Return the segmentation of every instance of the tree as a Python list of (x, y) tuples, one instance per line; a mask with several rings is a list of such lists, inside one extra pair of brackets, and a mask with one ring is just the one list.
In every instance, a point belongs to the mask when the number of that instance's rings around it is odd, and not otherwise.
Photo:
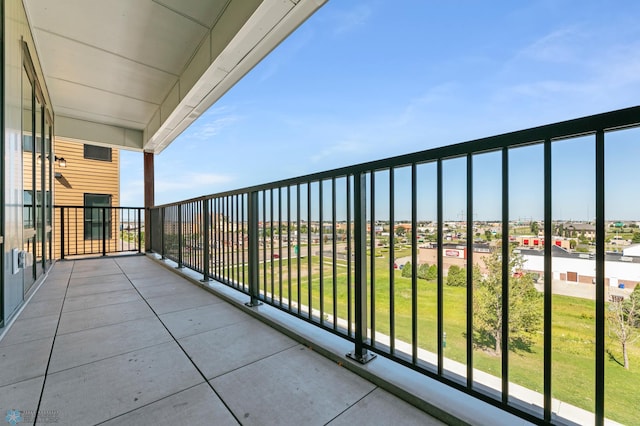
[(531, 221), (530, 226), (531, 233), (535, 235), (538, 235), (539, 231), (539, 225), (537, 221)]
[(430, 266), (429, 267), (426, 274), (426, 279), (430, 281), (436, 280), (438, 276), (437, 264), (436, 266), (435, 264)]
[(412, 276), (412, 266), (411, 262), (407, 261), (402, 267), (401, 276), (407, 278), (411, 278)]
[(456, 265), (452, 265), (448, 271), (446, 283), (448, 286), (465, 287), (466, 285), (466, 269), (460, 267)]
[[(527, 349), (531, 347), (533, 335), (540, 330), (543, 315), (542, 306), (542, 297), (534, 287), (532, 275), (522, 272), (523, 262), (522, 256), (513, 252), (513, 247), (509, 247), (508, 269), (511, 273), (508, 280), (509, 289), (508, 294), (508, 307), (509, 311), (508, 338), (509, 347)], [(474, 273), (474, 339), (480, 345), (487, 346), (492, 345), (497, 356), (502, 353), (503, 324), (502, 273), (502, 263), (501, 252), (499, 248), (483, 260), (488, 273), (483, 277), (476, 265)]]
[(569, 242), (570, 245), (570, 249), (575, 249), (577, 246), (577, 241), (575, 239), (571, 239)]
[(425, 263), (426, 264), (420, 264), (418, 268), (417, 274), (417, 278), (426, 280), (427, 278), (429, 267), (429, 265)]
[(609, 334), (614, 336), (621, 346), (623, 357), (623, 364), (625, 369), (629, 370), (629, 364), (628, 347), (640, 338), (640, 285), (636, 285), (634, 290), (629, 297), (625, 299), (620, 296), (612, 296), (612, 300), (609, 305), (608, 319), (609, 327)]
[(490, 230), (486, 230), (485, 233), (485, 237), (487, 241), (491, 241), (491, 240), (493, 236), (492, 232)]
[(632, 243), (640, 243), (640, 232), (634, 232), (632, 238)]
[(582, 244), (587, 244), (589, 243), (589, 239), (584, 235), (584, 232), (581, 232), (578, 238), (579, 242)]
[(397, 226), (395, 230), (395, 234), (400, 237), (400, 236), (404, 236), (406, 232), (406, 228), (404, 226), (400, 225), (398, 226)]

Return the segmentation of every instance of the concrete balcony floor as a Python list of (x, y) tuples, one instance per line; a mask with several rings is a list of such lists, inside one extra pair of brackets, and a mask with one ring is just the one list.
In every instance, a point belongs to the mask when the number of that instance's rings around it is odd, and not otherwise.
[(278, 331), (212, 293), (196, 285), (145, 256), (133, 256), (58, 262), (0, 340), (0, 413), (3, 418), (8, 410), (20, 410), (23, 418), (21, 424), (33, 424), (34, 413), (38, 412), (38, 424), (51, 423), (66, 425), (115, 424), (149, 425), (166, 424), (202, 425), (365, 424), (428, 425), (443, 424), (427, 414)]

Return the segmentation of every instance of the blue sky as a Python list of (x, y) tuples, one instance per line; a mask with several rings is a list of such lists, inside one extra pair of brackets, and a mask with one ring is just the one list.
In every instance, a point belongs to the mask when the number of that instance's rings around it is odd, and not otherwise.
[[(640, 102), (640, 4), (636, 1), (590, 1), (436, 1), (330, 0), (156, 158), (156, 204), (160, 204), (363, 162), (636, 105)], [(565, 219), (585, 219), (594, 216), (593, 186), (595, 180), (591, 168), (593, 139), (566, 142), (554, 148), (555, 216)], [(639, 131), (628, 131), (615, 136), (616, 149), (610, 148), (607, 216), (624, 219), (640, 219), (640, 208), (633, 192), (637, 185), (636, 163), (640, 155)], [(542, 214), (541, 148), (536, 147), (513, 155), (511, 217), (539, 218)], [(121, 205), (143, 205), (142, 154), (122, 151)], [(451, 163), (445, 214), (454, 220), (464, 203), (464, 195), (453, 188), (463, 188), (464, 164)], [(493, 194), (479, 189), (474, 198), (494, 199), (475, 208), (478, 219), (492, 219), (499, 213), (500, 203)], [(478, 181), (496, 182), (499, 159), (490, 155), (477, 161)]]

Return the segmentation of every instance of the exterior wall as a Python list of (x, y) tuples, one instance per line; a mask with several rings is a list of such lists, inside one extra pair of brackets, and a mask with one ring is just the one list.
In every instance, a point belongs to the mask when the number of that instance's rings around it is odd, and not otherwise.
[[(581, 259), (561, 258), (553, 258), (552, 264), (553, 274), (554, 277), (563, 281), (571, 281), (569, 276), (572, 272), (577, 274), (577, 282), (588, 284), (592, 284), (595, 277), (595, 260)], [(610, 261), (605, 261), (605, 278), (607, 286), (612, 278), (616, 282), (625, 284), (625, 288), (634, 288), (640, 281), (640, 264), (628, 262)], [(542, 276), (544, 269), (544, 256), (534, 256), (523, 254), (524, 264), (524, 268), (529, 271), (538, 273)]]
[[(120, 172), (119, 149), (112, 149), (111, 162), (84, 158), (84, 144), (56, 138), (54, 144), (56, 156), (66, 159), (66, 167), (62, 168), (57, 164), (53, 167), (58, 175), (54, 180), (54, 203), (55, 209), (54, 216), (56, 224), (60, 224), (60, 211), (59, 206), (84, 206), (84, 194), (111, 194), (111, 207), (118, 207), (120, 203), (120, 189), (119, 176)], [(84, 243), (84, 209), (79, 208), (66, 212), (65, 223), (66, 232), (65, 237), (65, 246), (74, 251)], [(120, 225), (117, 212), (113, 210), (111, 222), (111, 241), (115, 243), (118, 238)], [(61, 254), (61, 227), (57, 225), (54, 229), (54, 258), (60, 258)], [(68, 226), (69, 222), (78, 224), (78, 226)], [(74, 215), (69, 217), (69, 212)]]
[(623, 255), (625, 256), (640, 257), (640, 244), (635, 244), (637, 245), (632, 245), (627, 248), (626, 247), (623, 251)]
[(12, 249), (22, 250), (24, 242), (23, 209), (23, 196), (24, 182), (22, 150), (22, 89), (23, 59), (22, 40), (28, 47), (35, 70), (36, 77), (40, 81), (44, 99), (46, 105), (51, 105), (33, 40), (24, 8), (21, 0), (4, 0), (4, 7), (4, 97), (3, 110), (5, 123), (3, 131), (4, 153), (2, 174), (4, 178), (4, 211), (2, 216), (4, 221), (3, 282), (3, 307), (1, 320), (6, 320), (17, 310), (24, 300), (24, 272), (21, 268), (14, 275), (12, 265)]
[[(533, 248), (537, 248), (541, 249), (545, 245), (545, 241), (543, 237), (537, 236), (514, 236), (510, 238), (512, 242), (517, 242), (519, 246)], [(555, 236), (552, 240), (553, 245), (560, 247), (564, 249), (570, 249), (570, 240), (572, 239), (559, 237)]]
[[(446, 274), (451, 266), (455, 265), (463, 268), (467, 268), (467, 263), (466, 250), (449, 250), (452, 252), (457, 252), (461, 254), (461, 256), (447, 256), (446, 254), (447, 250), (445, 248), (443, 259), (443, 268)], [(418, 260), (419, 264), (428, 264), (430, 265), (437, 264), (437, 248), (424, 248), (420, 247), (418, 251)], [(489, 253), (475, 252), (474, 250), (473, 257), (473, 262), (480, 267), (481, 272), (485, 273), (486, 271), (484, 260), (487, 256), (491, 256)]]

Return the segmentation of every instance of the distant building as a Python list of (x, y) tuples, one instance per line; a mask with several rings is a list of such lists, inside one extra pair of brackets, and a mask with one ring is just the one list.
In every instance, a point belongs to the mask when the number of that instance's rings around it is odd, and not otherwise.
[[(442, 249), (443, 261), (443, 269), (446, 276), (450, 267), (454, 265), (464, 268), (467, 268), (468, 255), (467, 250), (465, 245), (448, 244), (444, 244)], [(418, 254), (418, 263), (432, 265), (437, 264), (437, 258), (438, 252), (436, 243), (435, 244), (419, 247)], [(488, 244), (473, 244), (473, 263), (478, 265), (482, 272), (486, 272), (485, 265), (483, 259), (490, 255), (493, 249)]]
[(564, 225), (564, 230), (570, 232), (570, 235), (580, 236), (581, 235), (587, 238), (594, 239), (596, 235), (596, 230), (595, 225), (588, 223), (568, 223)]
[(632, 257), (636, 258), (636, 257), (640, 259), (640, 244), (636, 244), (628, 247), (623, 250), (623, 256), (626, 257)]
[[(595, 255), (586, 253), (571, 253), (555, 245), (552, 249), (552, 279), (585, 284), (595, 284)], [(640, 281), (640, 255), (636, 257), (609, 253), (605, 257), (605, 284), (614, 287), (622, 285), (627, 288), (634, 288)], [(523, 250), (519, 251), (523, 258), (525, 270), (544, 276), (544, 254), (542, 250)]]

